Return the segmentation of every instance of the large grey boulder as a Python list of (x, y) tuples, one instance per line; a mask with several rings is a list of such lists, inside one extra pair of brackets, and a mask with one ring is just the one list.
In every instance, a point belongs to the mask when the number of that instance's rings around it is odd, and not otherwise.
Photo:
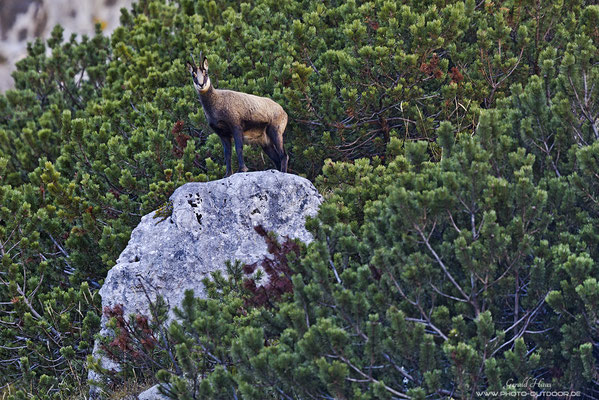
[(139, 225), (133, 230), (129, 243), (118, 259), (116, 264), (109, 272), (100, 292), (103, 307), (122, 304), (125, 314), (136, 313), (149, 315), (147, 302), (142, 285), (152, 294), (161, 294), (171, 307), (179, 305), (186, 289), (194, 289), (196, 296), (204, 297), (204, 289), (201, 281), (217, 270), (224, 270), (227, 261), (239, 260), (245, 263), (252, 263), (261, 259), (268, 253), (265, 241), (254, 230), (254, 226), (261, 225), (268, 231), (309, 242), (312, 238), (304, 227), (306, 215), (315, 215), (321, 202), (321, 197), (311, 182), (298, 176), (271, 170), (262, 172), (238, 173), (228, 178), (204, 183), (188, 183), (177, 189), (170, 198), (173, 206), (172, 215), (162, 221), (152, 213), (143, 217)]
[[(260, 224), (268, 231), (309, 242), (313, 239), (304, 226), (306, 217), (315, 215), (320, 205), (322, 198), (310, 181), (295, 175), (270, 170), (261, 172), (237, 173), (228, 178), (204, 183), (188, 183), (178, 188), (171, 197), (172, 205), (172, 215), (163, 220), (153, 212), (144, 216), (138, 226), (133, 230), (129, 243), (118, 259), (116, 264), (109, 272), (100, 292), (103, 308), (122, 304), (125, 316), (133, 313), (150, 316), (146, 292), (154, 300), (158, 294), (164, 297), (171, 310), (169, 316), (173, 317), (172, 309), (181, 303), (186, 289), (193, 289), (196, 296), (206, 297), (202, 280), (217, 270), (225, 270), (227, 261), (239, 260), (245, 263), (252, 263), (262, 259), (267, 253), (266, 241), (255, 232), (254, 227)], [(103, 316), (102, 327), (107, 322)], [(111, 366), (107, 359), (104, 366)]]

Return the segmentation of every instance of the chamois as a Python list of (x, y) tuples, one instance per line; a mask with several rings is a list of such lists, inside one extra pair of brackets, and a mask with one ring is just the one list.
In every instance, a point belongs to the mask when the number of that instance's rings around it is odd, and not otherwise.
[(195, 60), (191, 54), (192, 62), (187, 62), (187, 66), (192, 77), (194, 86), (204, 110), (205, 115), (209, 125), (220, 138), (224, 148), (224, 154), (226, 165), (226, 177), (231, 176), (231, 158), (232, 138), (234, 142), (239, 166), (239, 171), (244, 172), (248, 171), (243, 159), (243, 144), (256, 144), (261, 146), (264, 151), (280, 171), (287, 172), (287, 166), (289, 158), (283, 146), (283, 135), (288, 119), (288, 115), (279, 104), (270, 99), (240, 92), (213, 88), (208, 73), (208, 60), (200, 54), (201, 63), (199, 67), (195, 64)]

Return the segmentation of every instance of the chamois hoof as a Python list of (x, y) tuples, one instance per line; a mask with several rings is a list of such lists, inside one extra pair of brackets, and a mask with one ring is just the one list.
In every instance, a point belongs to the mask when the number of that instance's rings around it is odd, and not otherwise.
[(245, 165), (244, 167), (239, 169), (238, 172), (248, 172), (249, 170)]

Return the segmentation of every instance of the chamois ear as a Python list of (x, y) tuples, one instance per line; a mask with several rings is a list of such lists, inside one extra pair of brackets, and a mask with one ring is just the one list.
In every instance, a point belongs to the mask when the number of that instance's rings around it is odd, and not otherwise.
[(189, 72), (192, 73), (193, 73), (194, 69), (194, 67), (191, 63), (187, 61), (186, 64), (186, 66)]
[(204, 71), (208, 71), (208, 64), (207, 57), (204, 57), (203, 61), (202, 62), (202, 68)]

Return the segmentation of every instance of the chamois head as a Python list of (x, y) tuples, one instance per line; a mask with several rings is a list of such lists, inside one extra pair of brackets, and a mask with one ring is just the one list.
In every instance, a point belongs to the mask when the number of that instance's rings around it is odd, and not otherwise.
[(200, 66), (196, 66), (195, 60), (192, 53), (191, 56), (192, 62), (187, 62), (187, 67), (192, 77), (194, 86), (197, 92), (200, 93), (206, 91), (210, 86), (210, 80), (208, 76), (208, 64), (207, 57), (202, 57), (202, 52), (200, 52), (200, 58), (201, 62)]

